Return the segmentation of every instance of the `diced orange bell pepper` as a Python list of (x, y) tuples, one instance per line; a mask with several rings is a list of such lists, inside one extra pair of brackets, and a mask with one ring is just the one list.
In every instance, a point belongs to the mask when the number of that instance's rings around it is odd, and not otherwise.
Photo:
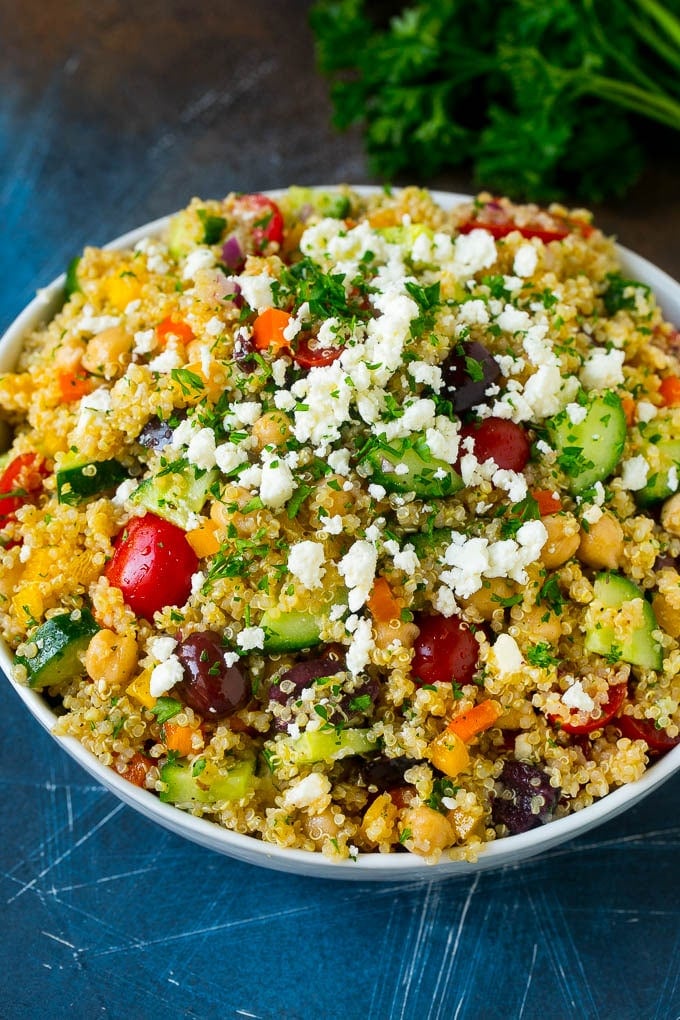
[(636, 406), (635, 400), (629, 396), (624, 396), (620, 399), (628, 427), (632, 426), (635, 420)]
[(174, 337), (182, 343), (187, 345), (195, 339), (195, 335), (189, 324), (179, 319), (176, 319), (171, 316), (168, 316), (156, 326), (156, 334), (159, 344), (163, 346), (168, 343), (171, 337)]
[(466, 743), (470, 742), (476, 735), (493, 726), (503, 712), (500, 705), (495, 701), (489, 699), (479, 703), (450, 721), (445, 732), (456, 734)]
[(562, 508), (562, 504), (558, 495), (551, 490), (543, 489), (533, 490), (531, 494), (536, 501), (538, 505), (539, 512), (541, 517), (560, 512)]
[(380, 575), (375, 581), (367, 603), (370, 612), (377, 623), (387, 623), (393, 620), (400, 620), (401, 608), (398, 601), (394, 596), (387, 580)]
[(139, 753), (135, 753), (130, 759), (125, 770), (121, 773), (122, 777), (142, 789), (145, 785), (146, 776), (149, 770), (154, 764), (152, 759)]
[(164, 743), (168, 749), (175, 751), (182, 757), (186, 757), (194, 751), (192, 738), (195, 731), (190, 726), (182, 725), (171, 722), (166, 722), (163, 726)]
[(289, 347), (288, 341), (283, 337), (283, 332), (291, 320), (291, 315), (282, 309), (274, 308), (267, 308), (257, 316), (253, 325), (252, 336), (255, 346), (260, 350), (266, 350), (271, 349), (278, 350)]
[(674, 376), (669, 376), (662, 380), (659, 389), (664, 405), (668, 407), (680, 407), (680, 377)]
[(200, 559), (212, 555), (218, 551), (220, 547), (220, 541), (216, 538), (217, 524), (211, 520), (207, 520), (197, 527), (186, 533), (186, 540)]
[(431, 763), (441, 772), (450, 778), (454, 778), (468, 766), (470, 758), (465, 742), (457, 734), (450, 732), (447, 728), (429, 743), (426, 754)]
[(62, 401), (66, 403), (76, 401), (89, 394), (93, 390), (93, 385), (91, 377), (81, 371), (69, 371), (61, 373), (58, 377), (58, 380)]

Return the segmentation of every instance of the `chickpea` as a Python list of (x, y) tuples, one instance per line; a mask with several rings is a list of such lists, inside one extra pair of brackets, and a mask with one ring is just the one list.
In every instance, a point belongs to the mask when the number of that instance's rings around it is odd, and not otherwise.
[(85, 654), (85, 667), (90, 677), (95, 681), (105, 680), (112, 686), (124, 685), (131, 677), (137, 666), (138, 653), (135, 638), (130, 634), (121, 635), (109, 629), (102, 629), (92, 637)]
[(329, 808), (319, 814), (308, 817), (304, 823), (306, 831), (309, 836), (320, 849), (326, 840), (337, 837), (340, 831), (340, 828), (335, 821), (334, 816), (337, 812), (334, 808)]
[(254, 533), (259, 526), (257, 513), (242, 514), (236, 507), (243, 508), (252, 500), (252, 494), (248, 489), (235, 485), (229, 485), (223, 490), (221, 500), (214, 500), (210, 506), (210, 517), (221, 529), (235, 528), (240, 537), (248, 537)]
[(82, 358), (82, 365), (88, 371), (97, 375), (102, 375), (108, 380), (122, 374), (129, 363), (133, 342), (132, 337), (122, 326), (114, 326), (103, 331), (92, 338), (88, 344)]
[(661, 512), (661, 524), (667, 531), (676, 536), (680, 536), (680, 491), (664, 502)]
[(524, 641), (531, 643), (545, 642), (551, 645), (556, 645), (561, 635), (561, 625), (560, 618), (551, 612), (544, 606), (534, 606), (526, 612), (521, 623), (522, 637)]
[(623, 528), (614, 515), (606, 510), (597, 521), (589, 526), (588, 530), (582, 530), (577, 555), (582, 562), (594, 568), (614, 570), (620, 565), (623, 556), (624, 540)]
[(566, 513), (546, 515), (542, 521), (548, 533), (548, 537), (541, 553), (541, 561), (546, 568), (554, 569), (565, 563), (576, 553), (580, 543), (580, 534), (578, 522), (572, 514)]
[(661, 571), (659, 582), (659, 589), (652, 601), (652, 606), (660, 627), (672, 637), (676, 638), (680, 637), (680, 575), (674, 568), (668, 568)]
[(387, 649), (395, 640), (407, 649), (412, 647), (419, 633), (419, 629), (415, 624), (398, 620), (385, 621), (374, 621), (373, 627), (375, 646), (381, 649)]
[(428, 856), (453, 845), (456, 838), (455, 830), (445, 815), (425, 805), (405, 809), (400, 813), (399, 822), (400, 837), (409, 850), (423, 856)]
[(252, 435), (256, 442), (258, 451), (270, 445), (278, 448), (284, 444), (291, 435), (290, 423), (286, 415), (280, 411), (271, 411), (262, 415), (252, 426)]
[(465, 608), (471, 608), (482, 620), (491, 620), (495, 611), (502, 607), (501, 600), (509, 598), (515, 594), (515, 585), (503, 578), (495, 578), (484, 581), (481, 588), (466, 599), (461, 599)]
[(353, 510), (356, 497), (352, 491), (345, 491), (343, 487), (346, 480), (342, 476), (328, 475), (318, 486), (315, 498), (316, 505), (323, 507), (327, 515), (331, 517), (339, 515), (344, 516)]

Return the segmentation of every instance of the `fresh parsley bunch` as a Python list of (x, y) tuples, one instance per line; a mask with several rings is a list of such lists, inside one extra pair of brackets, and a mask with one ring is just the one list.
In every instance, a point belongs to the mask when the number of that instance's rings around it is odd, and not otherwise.
[(645, 160), (641, 136), (645, 120), (680, 131), (680, 0), (433, 0), (397, 7), (400, 12), (386, 21), (377, 4), (359, 0), (319, 0), (309, 14), (316, 41), (319, 68), (331, 77), (335, 125), (342, 129), (362, 123), (372, 171), (389, 179), (405, 171), (424, 180), (445, 169), (472, 161), (478, 184), (518, 197), (554, 198), (566, 193), (592, 200), (624, 193), (637, 177)]

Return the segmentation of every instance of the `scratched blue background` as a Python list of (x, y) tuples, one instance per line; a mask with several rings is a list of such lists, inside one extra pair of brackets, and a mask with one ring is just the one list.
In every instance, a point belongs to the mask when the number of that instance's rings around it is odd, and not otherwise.
[[(0, 843), (0, 1017), (5, 1018), (264, 1018), (270, 1020), (483, 1020), (487, 1018), (636, 1018), (666, 1020), (680, 1017), (680, 776), (625, 816), (543, 857), (516, 868), (443, 883), (374, 885), (298, 879), (231, 861), (155, 828), (95, 785), (36, 724), (4, 681), (0, 686), (0, 788), (2, 792), (2, 839)], [(332, 134), (325, 86), (314, 73), (305, 3), (151, 2), (141, 5), (120, 0), (86, 3), (0, 0), (0, 329), (5, 327), (38, 287), (50, 281), (84, 243), (99, 243), (184, 204), (193, 193), (212, 196), (291, 183), (369, 180), (358, 137)], [(677, 154), (661, 156), (629, 202), (598, 209), (601, 222), (629, 244), (680, 277)], [(471, 182), (463, 174), (431, 183), (469, 191)]]

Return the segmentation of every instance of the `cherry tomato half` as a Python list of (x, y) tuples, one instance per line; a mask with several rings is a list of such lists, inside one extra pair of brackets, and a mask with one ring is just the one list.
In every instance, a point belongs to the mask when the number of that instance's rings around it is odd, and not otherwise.
[(264, 254), (269, 244), (281, 244), (284, 236), (284, 220), (281, 212), (276, 203), (266, 196), (258, 193), (253, 193), (240, 196), (236, 198), (233, 207), (233, 213), (237, 220), (242, 221), (249, 231), (255, 246), (256, 254)]
[(191, 578), (198, 568), (198, 558), (186, 540), (185, 534), (179, 527), (152, 514), (132, 519), (114, 542), (114, 554), (105, 571), (110, 584), (122, 591), (125, 601), (137, 615), (151, 620), (155, 612), (169, 605), (184, 605), (191, 591)]
[(455, 616), (449, 618), (434, 615), (420, 617), (416, 622), (420, 630), (414, 646), (415, 653), (412, 663), (412, 673), (421, 683), (456, 682), (463, 685), (471, 682), (477, 666), (479, 646), (471, 630)]
[(500, 468), (521, 472), (525, 468), (530, 456), (531, 449), (529, 440), (523, 428), (512, 421), (495, 417), (490, 417), (475, 426), (467, 426), (461, 430), (461, 437), (472, 436), (474, 441), (474, 453), (480, 463), (491, 458)]
[(28, 502), (31, 496), (39, 492), (42, 488), (42, 482), (48, 473), (43, 457), (37, 453), (29, 452), (16, 457), (9, 463), (0, 477), (0, 525), (12, 518), (16, 511), (23, 505)]
[(549, 220), (543, 219), (537, 222), (528, 222), (520, 226), (515, 223), (508, 210), (496, 201), (491, 201), (481, 208), (475, 216), (458, 227), (459, 233), (465, 234), (479, 228), (486, 230), (496, 239), (502, 238), (516, 230), (526, 239), (537, 238), (545, 244), (562, 240), (571, 233), (577, 231), (586, 238), (592, 234), (594, 228), (588, 223), (550, 215)]
[(602, 728), (614, 719), (626, 698), (627, 690), (627, 683), (622, 683), (610, 686), (608, 700), (601, 707), (601, 714), (596, 718), (589, 717), (584, 712), (572, 711), (571, 721), (565, 721), (555, 716), (549, 716), (549, 721), (554, 724), (558, 724), (563, 731), (573, 735), (583, 735)]
[(632, 740), (642, 739), (647, 743), (650, 755), (662, 755), (680, 744), (680, 735), (671, 738), (663, 729), (657, 729), (653, 721), (647, 719), (641, 720), (628, 715), (621, 715), (614, 720), (615, 725), (621, 730), (622, 735)]
[(314, 338), (303, 335), (296, 338), (295, 347), (291, 352), (292, 356), (297, 364), (307, 368), (329, 365), (340, 357), (344, 348), (340, 346), (334, 346), (326, 347), (314, 346)]

